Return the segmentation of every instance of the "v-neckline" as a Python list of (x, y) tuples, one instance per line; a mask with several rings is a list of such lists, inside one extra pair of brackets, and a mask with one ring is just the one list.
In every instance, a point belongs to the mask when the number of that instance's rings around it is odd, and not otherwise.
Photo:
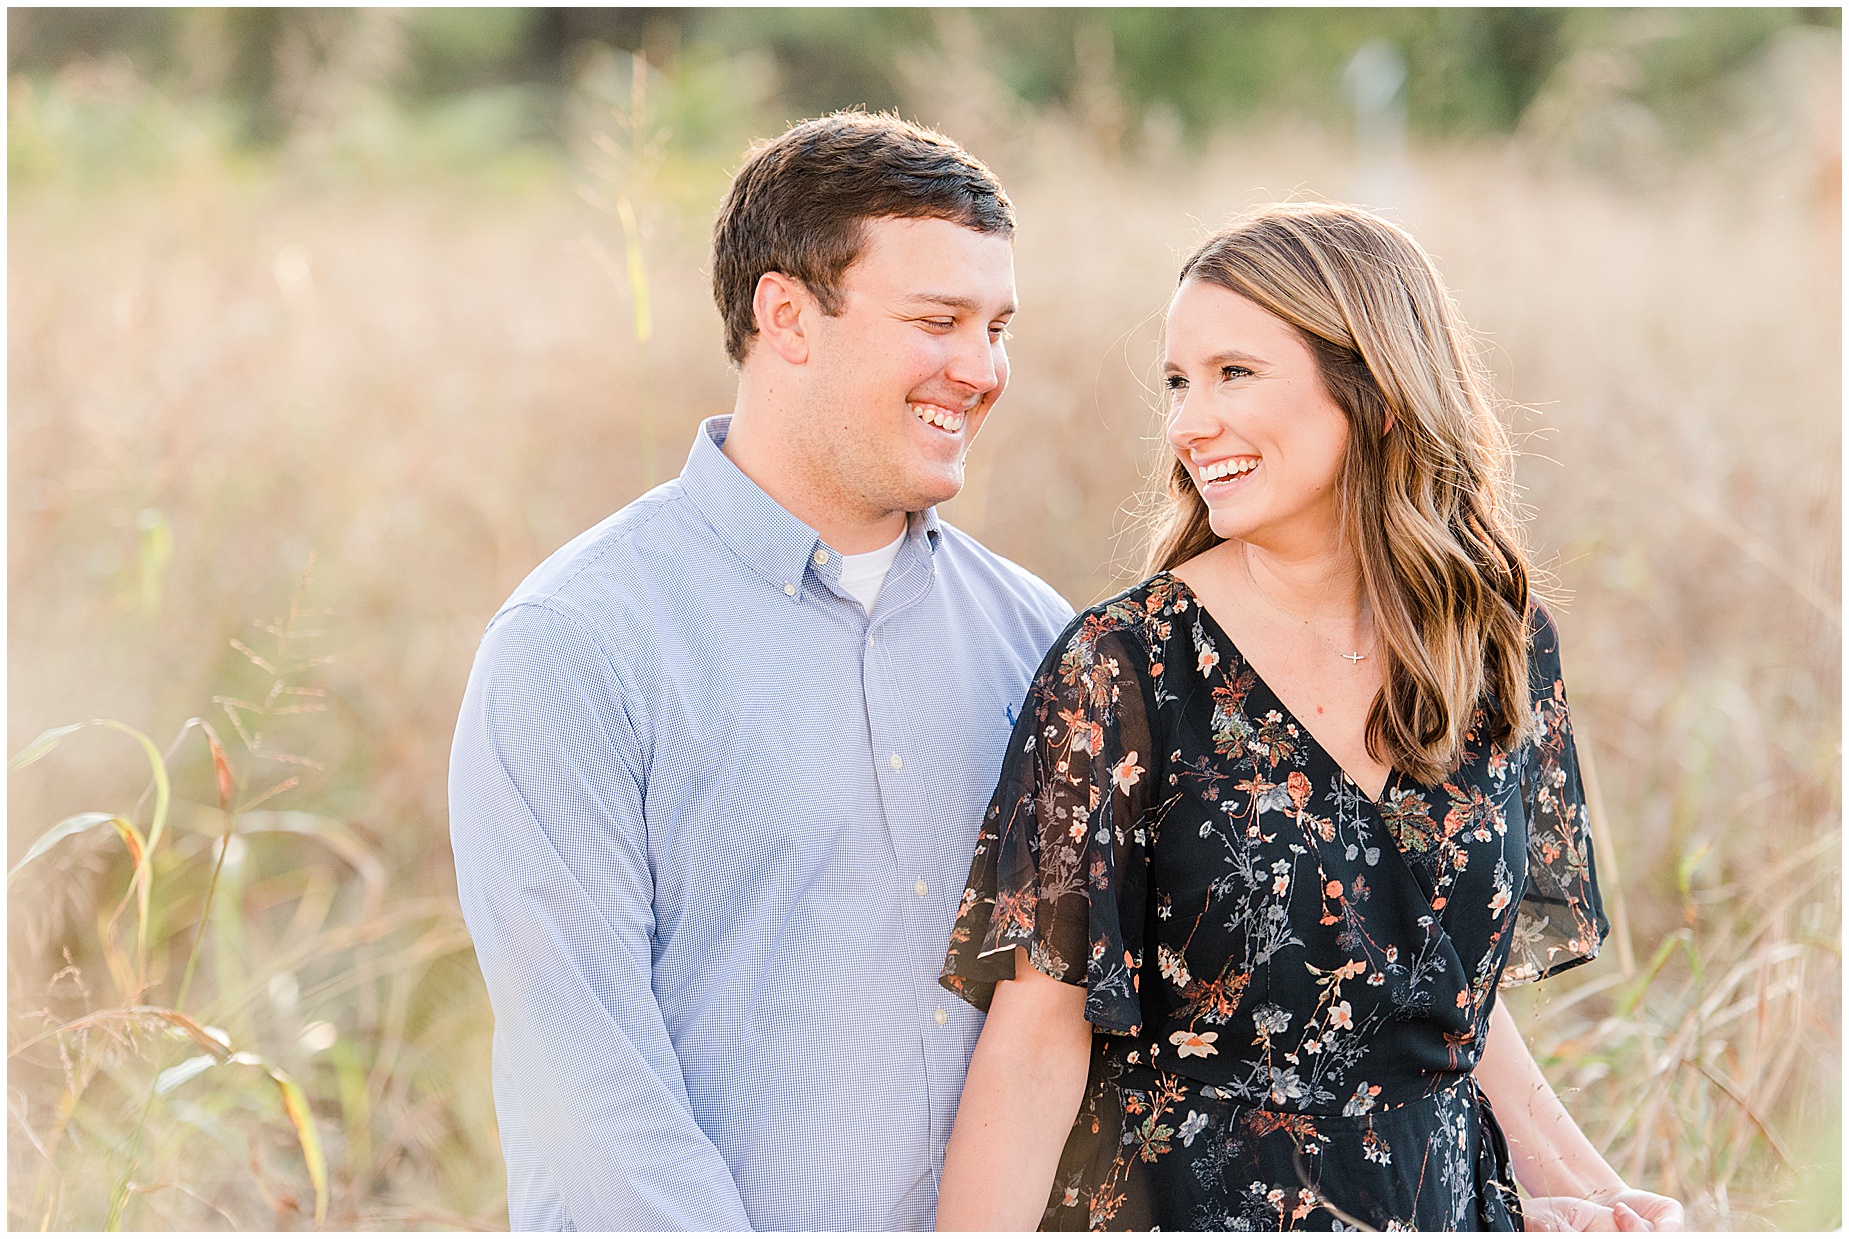
[(1171, 570), (1166, 570), (1160, 574), (1175, 582), (1185, 593), (1191, 604), (1212, 628), (1214, 634), (1233, 652), (1286, 718), (1298, 727), (1324, 758), (1358, 794), (1365, 803), (1382, 813), (1390, 792), (1402, 778), (1399, 768), (1390, 765), (1378, 796), (1370, 796), (1365, 786), (1349, 772), (1307, 724), (1300, 719), (1243, 653), (1227, 631), (1188, 583)]

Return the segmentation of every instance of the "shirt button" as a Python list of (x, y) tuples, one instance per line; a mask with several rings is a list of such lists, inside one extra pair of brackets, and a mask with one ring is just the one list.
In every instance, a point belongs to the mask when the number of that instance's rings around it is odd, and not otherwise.
[(916, 881), (914, 888), (916, 895), (921, 898), (926, 896), (928, 889), (927, 882), (921, 878)]
[(813, 562), (818, 566), (825, 565), (829, 559), (828, 553), (824, 550), (817, 549), (813, 556)]
[(896, 771), (902, 769), (904, 763), (902, 758), (898, 753), (894, 752), (889, 756), (889, 763), (892, 769)]
[(793, 583), (786, 582), (783, 587), (783, 592), (789, 596), (794, 596), (796, 592), (796, 588)]
[(944, 1008), (938, 1007), (935, 1012), (933, 1018), (936, 1023), (941, 1026), (947, 1024), (948, 1018), (948, 1013)]

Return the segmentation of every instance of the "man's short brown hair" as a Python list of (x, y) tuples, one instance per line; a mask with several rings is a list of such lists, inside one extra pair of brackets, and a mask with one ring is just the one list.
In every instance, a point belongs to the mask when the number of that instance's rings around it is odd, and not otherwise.
[(992, 173), (953, 140), (889, 114), (852, 110), (804, 121), (773, 140), (755, 145), (733, 181), (714, 226), (713, 292), (725, 325), (727, 356), (741, 364), (757, 331), (753, 303), (758, 280), (773, 270), (800, 281), (829, 316), (842, 312), (841, 279), (864, 246), (863, 220), (872, 218), (943, 219), (983, 233), (1013, 236), (1013, 205)]

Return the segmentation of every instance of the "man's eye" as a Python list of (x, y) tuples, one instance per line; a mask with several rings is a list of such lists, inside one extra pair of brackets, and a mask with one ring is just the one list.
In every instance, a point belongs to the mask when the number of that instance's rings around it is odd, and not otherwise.
[(922, 320), (925, 325), (935, 330), (950, 330), (954, 328), (955, 324), (954, 320), (948, 319), (928, 319)]
[(990, 334), (992, 338), (998, 341), (1005, 341), (1012, 338), (1011, 334), (1008, 330), (1006, 325), (997, 324), (990, 327)]

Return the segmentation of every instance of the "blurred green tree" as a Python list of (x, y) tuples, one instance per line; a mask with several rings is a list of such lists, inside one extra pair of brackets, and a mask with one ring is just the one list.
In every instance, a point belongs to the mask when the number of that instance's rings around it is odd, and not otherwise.
[[(1781, 31), (1801, 24), (1841, 30), (1840, 8), (1573, 9), (1569, 8), (1275, 8), (971, 9), (962, 13), (980, 31), (988, 68), (1027, 103), (1082, 111), (1101, 58), (1133, 121), (1154, 107), (1168, 110), (1195, 136), (1229, 122), (1291, 114), (1332, 124), (1344, 117), (1339, 72), (1360, 46), (1374, 39), (1390, 42), (1407, 57), (1409, 121), (1417, 134), (1443, 138), (1512, 132), (1554, 73), (1580, 53), (1604, 50), (1624, 59), (1623, 88), (1683, 143), (1698, 142), (1726, 120), (1725, 80)], [(406, 11), (391, 85), (406, 106), (430, 106), (466, 93), (514, 85), (550, 93), (547, 124), (557, 140), (566, 137), (565, 95), (587, 43), (642, 53), (656, 67), (672, 69), (683, 55), (767, 54), (779, 69), (774, 121), (844, 106), (897, 107), (905, 98), (902, 61), (922, 49), (943, 50), (944, 10), (892, 8), (433, 8)], [(219, 95), (241, 109), (243, 140), (266, 145), (287, 136), (293, 86), (303, 63), (330, 61), (355, 11), (332, 9), (14, 9), (8, 10), (9, 74), (53, 74), (75, 60), (125, 57), (141, 72), (176, 93)]]

